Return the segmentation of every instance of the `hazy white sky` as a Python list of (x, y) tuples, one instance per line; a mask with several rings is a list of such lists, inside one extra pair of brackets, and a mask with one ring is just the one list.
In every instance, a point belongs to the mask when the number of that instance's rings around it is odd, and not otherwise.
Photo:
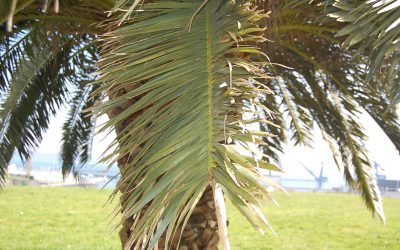
[[(322, 161), (325, 167), (324, 171), (329, 178), (334, 179), (338, 181), (342, 179), (342, 174), (335, 165), (329, 146), (324, 142), (320, 133), (316, 131), (314, 140), (315, 144), (313, 148), (301, 147), (295, 147), (288, 145), (285, 149), (285, 153), (282, 159), (282, 167), (286, 169), (286, 175), (291, 177), (304, 175), (309, 176), (299, 162), (319, 173)], [(376, 161), (385, 171), (379, 170), (379, 174), (383, 174), (387, 176), (387, 179), (400, 179), (400, 157), (394, 146), (380, 128), (369, 115), (363, 113), (361, 120), (369, 139), (366, 143), (366, 149), (369, 151), (370, 161)]]
[[(61, 129), (66, 117), (67, 110), (63, 109), (58, 112), (58, 116), (53, 118), (51, 121), (49, 129), (44, 137), (43, 141), (40, 147), (37, 152), (44, 154), (58, 154), (61, 146), (60, 142), (62, 137), (62, 131)], [(102, 133), (95, 136), (93, 143), (93, 161), (96, 161), (107, 148), (107, 147), (112, 141), (114, 137), (109, 135), (108, 137), (106, 133)], [(107, 116), (102, 116), (97, 121), (97, 126), (107, 121)]]
[[(333, 159), (328, 146), (322, 139), (319, 131), (315, 131), (315, 144), (313, 148), (286, 146), (285, 151), (281, 158), (281, 167), (287, 172), (283, 175), (289, 178), (313, 178), (306, 172), (301, 163), (305, 165), (316, 173), (319, 173), (322, 161), (324, 165), (324, 176), (329, 176), (329, 182), (343, 183), (341, 174), (334, 163)], [(366, 113), (362, 117), (362, 123), (367, 131), (369, 139), (366, 145), (367, 149), (370, 153), (370, 159), (377, 162), (385, 170), (380, 172), (380, 174), (385, 174), (388, 179), (400, 179), (400, 157), (395, 149), (394, 145), (389, 140), (383, 132)], [(49, 130), (45, 137), (43, 142), (38, 152), (48, 154), (58, 154), (60, 146), (61, 134), (61, 129), (64, 119), (66, 111), (62, 109), (59, 116), (53, 119)], [(107, 147), (112, 140), (112, 136), (104, 138), (105, 134), (101, 134), (95, 137), (93, 148), (93, 160), (96, 160)], [(107, 120), (107, 117), (101, 117), (98, 121), (98, 125)]]

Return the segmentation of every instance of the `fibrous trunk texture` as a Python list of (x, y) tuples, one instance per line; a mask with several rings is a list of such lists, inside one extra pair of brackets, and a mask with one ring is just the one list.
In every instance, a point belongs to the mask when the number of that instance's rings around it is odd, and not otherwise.
[[(218, 225), (215, 211), (215, 207), (212, 188), (209, 186), (200, 199), (181, 234), (181, 229), (180, 227), (174, 237), (169, 241), (167, 249), (194, 250), (199, 249), (216, 250), (219, 242), (218, 229)], [(135, 218), (131, 217), (123, 222), (119, 233), (122, 246), (125, 250), (125, 244), (131, 236), (131, 230), (132, 226), (135, 222)], [(118, 162), (118, 166), (120, 170), (120, 183), (126, 178), (125, 169), (130, 159), (134, 158), (132, 154), (129, 156), (122, 157)], [(121, 113), (128, 107), (137, 101), (140, 98), (133, 98), (122, 105), (112, 110), (108, 114), (110, 119)], [(130, 122), (138, 117), (143, 112), (139, 112), (134, 114), (122, 123), (116, 125), (115, 130), (117, 136)], [(120, 185), (119, 190), (121, 194), (120, 199), (120, 205), (123, 209), (125, 205), (126, 196), (129, 192), (127, 185)], [(165, 249), (165, 233), (160, 239), (158, 243), (158, 249)], [(119, 91), (118, 95), (123, 95), (127, 90), (123, 89)], [(139, 218), (139, 220), (144, 220), (147, 218)]]

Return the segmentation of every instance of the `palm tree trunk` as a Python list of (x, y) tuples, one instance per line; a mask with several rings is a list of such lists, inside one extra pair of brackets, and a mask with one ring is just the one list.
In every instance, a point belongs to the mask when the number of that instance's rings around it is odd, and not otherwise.
[[(217, 224), (217, 220), (215, 212), (215, 208), (214, 204), (212, 188), (208, 187), (199, 201), (194, 210), (189, 220), (182, 233), (181, 242), (180, 240), (179, 249), (185, 250), (192, 249), (205, 249), (216, 250), (219, 240)], [(171, 246), (167, 249), (176, 249), (178, 245), (179, 237), (179, 233), (172, 239)], [(162, 237), (159, 243), (159, 248), (162, 249), (164, 248), (164, 237)]]
[[(216, 214), (212, 188), (209, 186), (200, 199), (180, 236), (181, 228), (178, 229), (176, 234), (170, 239), (168, 249), (177, 249), (178, 245), (180, 250), (195, 250), (199, 249), (216, 250), (219, 240)], [(119, 233), (123, 249), (131, 235), (131, 228), (135, 221), (133, 217), (122, 222), (122, 227)], [(108, 114), (109, 118), (111, 119), (122, 112), (128, 107), (137, 101), (139, 98), (133, 98), (122, 105), (113, 109)], [(120, 170), (120, 182), (126, 178), (125, 169), (129, 162), (129, 158), (134, 156), (135, 152), (134, 152), (129, 156), (123, 157), (117, 162)], [(129, 123), (140, 116), (142, 112), (133, 114), (133, 115), (120, 124), (116, 125), (115, 129), (118, 139), (118, 136)], [(126, 184), (119, 185), (119, 190), (121, 194), (120, 199), (120, 206), (124, 209), (126, 193), (129, 191)], [(162, 235), (158, 243), (158, 249), (164, 249), (165, 245), (165, 235)], [(126, 88), (119, 91), (118, 96), (122, 95), (128, 91)]]

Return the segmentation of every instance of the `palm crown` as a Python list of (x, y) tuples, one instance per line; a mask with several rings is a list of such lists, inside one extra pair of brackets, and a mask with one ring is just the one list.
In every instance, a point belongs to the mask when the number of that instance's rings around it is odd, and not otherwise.
[[(109, 155), (102, 159), (110, 164), (118, 162), (121, 172), (118, 190), (122, 191), (121, 208), (123, 223), (133, 216), (150, 218), (128, 226), (135, 232), (126, 239), (128, 247), (144, 242), (147, 247), (153, 247), (166, 229), (166, 243), (186, 222), (210, 184), (216, 197), (221, 188), (244, 215), (258, 228), (267, 221), (257, 208), (261, 198), (273, 199), (258, 182), (262, 178), (256, 166), (279, 171), (271, 162), (289, 133), (295, 143), (310, 145), (312, 140), (311, 131), (316, 124), (332, 149), (336, 163), (343, 168), (347, 182), (361, 192), (369, 208), (383, 218), (383, 212), (373, 170), (363, 147), (365, 136), (357, 114), (364, 109), (379, 124), (398, 150), (400, 146), (397, 114), (390, 106), (390, 97), (380, 78), (370, 76), (376, 71), (374, 50), (367, 46), (363, 48), (343, 48), (342, 43), (352, 45), (353, 34), (344, 41), (339, 35), (346, 35), (346, 26), (326, 17), (324, 13), (333, 13), (332, 8), (346, 8), (341, 5), (308, 4), (301, 1), (268, 1), (262, 2), (232, 1), (159, 1), (155, 2), (58, 0), (52, 1), (14, 1), (1, 1), (0, 19), (2, 23), (0, 78), (1, 103), (0, 130), (0, 177), (4, 179), (5, 169), (15, 150), (24, 158), (28, 157), (39, 144), (52, 116), (61, 105), (70, 105), (70, 111), (63, 127), (63, 142), (61, 154), (64, 175), (76, 170), (77, 161), (84, 165), (89, 159), (95, 121), (98, 115), (107, 114), (111, 119), (102, 129), (113, 128), (118, 134)], [(241, 155), (238, 146), (252, 152), (247, 143), (257, 143), (265, 151), (263, 159)], [(397, 60), (389, 66), (381, 66), (393, 75), (397, 68)], [(252, 131), (244, 124), (261, 123), (261, 131)], [(251, 114), (251, 119), (243, 120), (244, 113)]]

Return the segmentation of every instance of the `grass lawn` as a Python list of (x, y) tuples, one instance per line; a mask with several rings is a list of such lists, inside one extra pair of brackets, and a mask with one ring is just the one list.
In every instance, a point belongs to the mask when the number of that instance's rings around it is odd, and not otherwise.
[[(388, 223), (384, 226), (377, 220), (372, 218), (359, 197), (347, 194), (291, 193), (290, 197), (280, 193), (274, 194), (280, 205), (280, 209), (271, 205), (265, 209), (265, 213), (278, 234), (277, 238), (268, 232), (264, 236), (260, 235), (230, 206), (228, 215), (230, 223), (229, 230), (232, 249), (400, 249), (400, 199), (384, 198), (384, 205)], [(110, 218), (114, 205), (104, 205), (111, 191), (105, 190), (69, 188), (12, 187), (8, 187), (0, 193), (0, 249), (119, 249), (118, 233), (112, 230), (112, 223)]]

